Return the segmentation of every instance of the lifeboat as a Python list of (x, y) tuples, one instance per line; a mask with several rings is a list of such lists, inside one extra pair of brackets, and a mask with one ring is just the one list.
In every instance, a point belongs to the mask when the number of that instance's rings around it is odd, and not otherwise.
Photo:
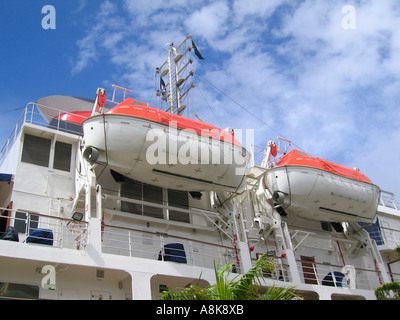
[(280, 205), (284, 213), (319, 221), (336, 222), (347, 222), (351, 221), (362, 222), (371, 222), (375, 216), (378, 204), (380, 193), (379, 187), (373, 184), (370, 179), (363, 174), (357, 169), (350, 168), (315, 157), (310, 156), (298, 150), (292, 150), (281, 159), (276, 165), (268, 171), (264, 179), (264, 187), (270, 191), (275, 205)]
[(129, 98), (104, 113), (92, 116), (82, 122), (85, 146), (83, 154), (84, 158), (92, 163), (106, 164), (113, 170), (127, 177), (150, 184), (172, 189), (192, 191), (217, 191), (242, 192), (245, 187), (245, 172), (250, 156), (247, 150), (236, 140), (232, 131), (220, 129), (212, 125), (155, 109), (140, 101)]

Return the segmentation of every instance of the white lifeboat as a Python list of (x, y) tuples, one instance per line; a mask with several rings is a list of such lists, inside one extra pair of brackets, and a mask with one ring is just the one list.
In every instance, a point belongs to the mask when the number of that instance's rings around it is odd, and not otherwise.
[(357, 169), (353, 169), (318, 158), (312, 157), (298, 150), (292, 150), (279, 161), (276, 166), (268, 171), (264, 179), (264, 187), (268, 189), (273, 196), (274, 204), (281, 206), (285, 213), (313, 220), (331, 222), (346, 222), (350, 221), (371, 222), (375, 217), (380, 194), (380, 188), (372, 183), (370, 179), (363, 174)]
[(83, 154), (84, 158), (93, 163), (107, 164), (113, 170), (127, 177), (150, 184), (172, 189), (194, 191), (205, 191), (216, 190), (242, 193), (245, 187), (245, 172), (250, 156), (248, 152), (234, 137), (233, 133), (203, 122), (190, 119), (153, 108), (142, 102), (129, 98), (102, 114), (95, 115), (83, 121), (82, 125), (83, 129), (85, 148)]

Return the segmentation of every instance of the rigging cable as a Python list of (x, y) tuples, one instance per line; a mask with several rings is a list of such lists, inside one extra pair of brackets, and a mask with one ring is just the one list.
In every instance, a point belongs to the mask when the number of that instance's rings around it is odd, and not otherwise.
[(21, 107), (19, 108), (18, 108), (6, 111), (0, 112), (0, 115), (16, 111), (20, 110), (25, 109), (25, 107)]
[(219, 120), (216, 114), (213, 109), (208, 102), (204, 95), (199, 86), (196, 85), (196, 87), (199, 91), (204, 100), (213, 114), (215, 116), (216, 120), (217, 121), (219, 126), (222, 127), (222, 125)]
[[(247, 109), (231, 97), (229, 96), (224, 92), (218, 88), (209, 80), (203, 76), (199, 75), (202, 78), (206, 81), (213, 87), (218, 91), (237, 105), (249, 114), (262, 123), (271, 130), (273, 131), (283, 138), (287, 139), (288, 140), (287, 138), (275, 129), (273, 128), (269, 125), (262, 119), (257, 116), (253, 113)], [(292, 142), (292, 144), (302, 151), (305, 152), (307, 152), (301, 148), (301, 147)]]

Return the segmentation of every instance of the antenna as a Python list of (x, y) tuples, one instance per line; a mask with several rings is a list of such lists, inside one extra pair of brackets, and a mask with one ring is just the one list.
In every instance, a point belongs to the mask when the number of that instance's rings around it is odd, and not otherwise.
[[(188, 35), (182, 43), (175, 49), (174, 43), (169, 43), (170, 47), (167, 60), (158, 68), (156, 68), (156, 76), (160, 74), (160, 88), (157, 92), (157, 96), (161, 97), (162, 100), (167, 102), (168, 106), (167, 111), (173, 114), (181, 115), (187, 106), (182, 102), (191, 89), (195, 87), (193, 83), (187, 87), (188, 81), (194, 74), (193, 70), (189, 70), (189, 66), (193, 63), (193, 59), (185, 59), (188, 52), (192, 50), (192, 46), (186, 46), (186, 41), (191, 39), (192, 35)], [(168, 80), (166, 82), (163, 78), (168, 76)]]

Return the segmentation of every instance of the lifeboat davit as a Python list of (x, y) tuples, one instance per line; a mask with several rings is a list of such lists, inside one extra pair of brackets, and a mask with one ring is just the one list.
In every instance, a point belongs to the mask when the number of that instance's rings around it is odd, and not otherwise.
[(245, 172), (250, 156), (247, 150), (234, 138), (234, 134), (228, 130), (223, 130), (209, 124), (162, 111), (151, 107), (140, 101), (133, 99), (127, 99), (102, 114), (95, 115), (83, 121), (82, 125), (83, 129), (85, 148), (83, 154), (84, 158), (93, 163), (107, 164), (111, 169), (127, 177), (150, 184), (172, 189), (194, 191), (205, 191), (216, 190), (242, 193), (245, 187)]
[(281, 206), (286, 214), (291, 214), (317, 221), (338, 222), (354, 221), (359, 222), (371, 222), (375, 217), (380, 194), (380, 188), (373, 184), (370, 179), (363, 174), (357, 169), (350, 168), (318, 158), (310, 156), (298, 150), (292, 150), (279, 161), (276, 166), (270, 169), (265, 176), (264, 185), (272, 194), (274, 203)]

